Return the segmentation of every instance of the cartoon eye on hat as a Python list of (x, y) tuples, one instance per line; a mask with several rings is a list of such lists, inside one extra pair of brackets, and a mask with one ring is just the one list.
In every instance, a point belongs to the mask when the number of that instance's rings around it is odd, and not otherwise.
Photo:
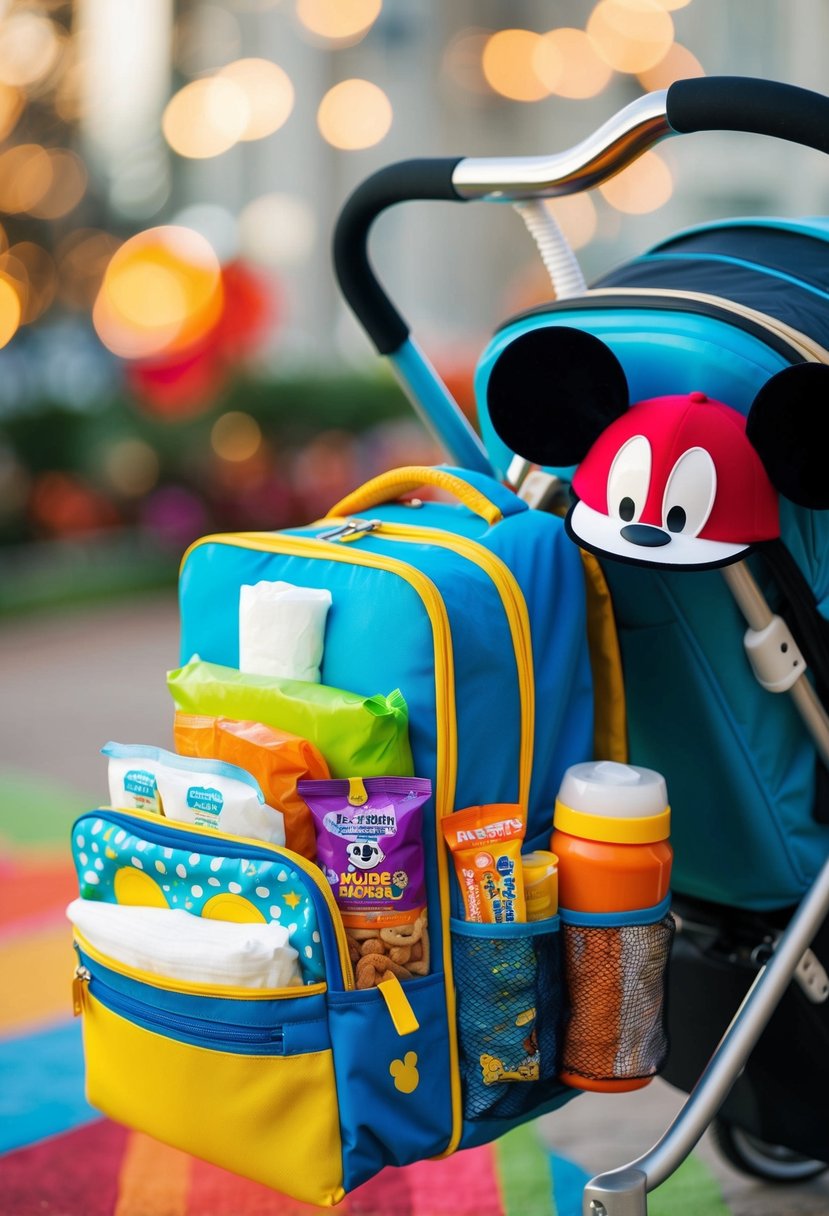
[(628, 385), (621, 365), (609, 348), (593, 335), (567, 327), (553, 326), (526, 332), (506, 347), (492, 368), (487, 391), (490, 418), (497, 433), (514, 452), (538, 464), (556, 467), (579, 465), (571, 485), (576, 499), (567, 517), (568, 532), (584, 549), (622, 561), (678, 569), (718, 567), (743, 558), (754, 544), (780, 536), (778, 492), (802, 507), (829, 508), (829, 482), (821, 439), (824, 429), (822, 416), (829, 408), (829, 365), (800, 363), (775, 374), (759, 391), (747, 416), (701, 392), (656, 398), (629, 405)]

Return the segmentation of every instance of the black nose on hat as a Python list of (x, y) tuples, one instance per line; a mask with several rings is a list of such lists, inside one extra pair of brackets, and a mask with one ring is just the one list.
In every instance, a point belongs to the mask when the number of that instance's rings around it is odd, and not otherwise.
[(669, 533), (658, 527), (646, 524), (637, 523), (624, 526), (621, 530), (621, 537), (633, 544), (644, 547), (660, 547), (670, 543), (671, 537)]

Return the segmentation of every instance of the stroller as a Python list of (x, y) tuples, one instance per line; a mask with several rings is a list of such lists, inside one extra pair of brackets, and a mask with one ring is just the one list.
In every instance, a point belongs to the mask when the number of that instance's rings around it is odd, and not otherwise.
[[(638, 1160), (592, 1179), (584, 1191), (584, 1212), (623, 1216), (647, 1212), (647, 1195), (676, 1169), (711, 1122), (723, 1153), (741, 1169), (775, 1182), (812, 1177), (829, 1163), (829, 1120), (825, 1118), (829, 1065), (829, 716), (829, 628), (824, 614), (829, 597), (829, 517), (814, 508), (828, 506), (816, 405), (829, 379), (829, 220), (737, 219), (681, 233), (587, 288), (575, 258), (541, 200), (598, 186), (667, 135), (727, 129), (776, 137), (829, 153), (829, 99), (792, 86), (727, 76), (684, 81), (636, 100), (575, 148), (549, 157), (415, 160), (392, 165), (371, 176), (345, 204), (334, 238), (335, 267), (344, 295), (380, 353), (386, 355), (418, 412), (459, 465), (504, 477), (534, 507), (560, 510), (576, 465), (576, 500), (567, 519), (572, 538), (598, 555), (611, 592), (623, 664), (631, 755), (665, 774), (674, 814), (674, 911), (678, 928), (670, 969), (668, 1011), (670, 1050), (664, 1076), (691, 1096), (661, 1140)], [(367, 248), (372, 223), (389, 205), (420, 199), (512, 202), (535, 237), (555, 287), (552, 303), (512, 319), (499, 330), (480, 359), (475, 381), (483, 440), (472, 430), (373, 274)], [(760, 525), (757, 494), (751, 490), (751, 527), (738, 538), (706, 529), (715, 495), (669, 518), (671, 485), (665, 488), (665, 527), (646, 525), (623, 478), (621, 517), (638, 546), (608, 539), (607, 511), (584, 509), (591, 480), (602, 461), (599, 414), (613, 395), (620, 427), (630, 403), (674, 399), (722, 402), (748, 416), (748, 433), (780, 492), (780, 538)], [(670, 558), (677, 531), (691, 544)], [(746, 502), (736, 501), (729, 513), (746, 521)]]

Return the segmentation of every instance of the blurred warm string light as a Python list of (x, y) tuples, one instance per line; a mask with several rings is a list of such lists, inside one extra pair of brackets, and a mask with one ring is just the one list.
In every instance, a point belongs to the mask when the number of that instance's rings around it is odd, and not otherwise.
[(13, 338), (19, 327), (22, 313), (19, 286), (16, 280), (8, 275), (3, 264), (6, 255), (2, 254), (0, 258), (0, 348), (6, 345)]
[(6, 83), (0, 79), (0, 140), (5, 140), (12, 133), (25, 106), (25, 94), (20, 88)]
[(253, 141), (270, 135), (284, 125), (293, 110), (295, 95), (293, 84), (285, 71), (277, 64), (261, 58), (246, 58), (235, 61), (220, 70), (217, 78), (230, 81), (241, 91), (247, 107), (247, 120), (240, 138), (244, 141)]
[(673, 179), (669, 167), (657, 152), (650, 149), (620, 173), (601, 185), (599, 189), (606, 201), (619, 211), (629, 214), (643, 214), (656, 210), (669, 200), (673, 191)]
[(605, 88), (613, 74), (610, 65), (599, 56), (586, 32), (575, 28), (562, 27), (541, 35), (533, 53), (533, 69), (548, 92), (565, 98), (584, 99), (595, 96)]
[(597, 54), (613, 69), (625, 73), (638, 73), (654, 67), (667, 53), (674, 40), (674, 25), (668, 11), (658, 0), (600, 0), (592, 12), (587, 23), (586, 32)]
[(493, 90), (508, 99), (526, 102), (537, 101), (549, 95), (549, 89), (536, 70), (536, 58), (542, 43), (541, 35), (525, 29), (514, 28), (497, 31), (488, 38), (483, 48), (482, 67), (486, 80)]
[(111, 487), (118, 493), (127, 498), (139, 498), (148, 493), (158, 482), (160, 471), (160, 464), (158, 455), (153, 447), (145, 441), (136, 437), (130, 437), (118, 440), (108, 446), (102, 454), (101, 466), (104, 476)]
[(220, 459), (234, 463), (246, 462), (256, 455), (262, 443), (262, 432), (258, 422), (250, 415), (241, 411), (229, 411), (218, 417), (211, 429), (211, 445), (214, 452)]
[(241, 253), (260, 265), (278, 268), (294, 266), (306, 261), (312, 252), (316, 236), (316, 224), (313, 208), (301, 198), (292, 195), (276, 192), (252, 200), (242, 211), (239, 218), (239, 237)]
[(327, 43), (342, 46), (355, 44), (365, 36), (374, 24), (382, 9), (382, 0), (296, 0), (296, 15), (302, 27), (308, 32)]
[(27, 213), (37, 218), (52, 220), (60, 218), (72, 211), (83, 198), (87, 185), (87, 173), (82, 161), (75, 153), (65, 149), (45, 149), (35, 144), (20, 144), (0, 154), (0, 209), (7, 214)]
[(285, 71), (272, 61), (256, 58), (246, 58), (234, 62), (220, 69), (215, 75), (193, 81), (177, 92), (169, 102), (162, 117), (162, 130), (169, 145), (181, 156), (196, 159), (210, 158), (224, 153), (240, 141), (256, 140), (276, 132), (287, 120), (294, 106), (294, 86)]
[(318, 127), (324, 139), (334, 147), (343, 150), (359, 150), (376, 145), (386, 136), (392, 124), (393, 113), (390, 101), (381, 88), (369, 81), (355, 78), (343, 81), (331, 88), (324, 96), (318, 109), (317, 118)]
[(61, 56), (64, 35), (49, 18), (39, 13), (24, 10), (8, 14), (0, 24), (0, 79), (7, 85), (27, 87), (36, 86), (47, 78), (56, 67)]
[(223, 299), (221, 269), (213, 248), (201, 235), (181, 227), (167, 226), (147, 230), (127, 240), (117, 251), (108, 265), (93, 310), (93, 323), (102, 342), (117, 355), (132, 359), (143, 359), (185, 350), (208, 334), (221, 317)]

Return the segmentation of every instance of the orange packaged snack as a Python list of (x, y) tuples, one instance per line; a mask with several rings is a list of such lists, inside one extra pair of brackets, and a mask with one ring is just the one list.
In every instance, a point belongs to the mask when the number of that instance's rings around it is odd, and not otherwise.
[(297, 782), (306, 779), (328, 779), (329, 771), (325, 759), (314, 745), (307, 740), (258, 722), (191, 714), (179, 711), (175, 713), (174, 740), (176, 751), (181, 755), (227, 761), (244, 769), (258, 781), (267, 804), (283, 814), (287, 847), (311, 860), (316, 856), (315, 835), (310, 810), (297, 792)]
[(521, 806), (512, 804), (491, 804), (483, 806), (472, 806), (444, 818), (441, 823), (444, 836), (451, 851), (464, 902), (465, 918), (469, 921), (484, 923), (512, 923), (526, 921), (526, 913), (521, 856), (521, 848), (526, 828), (525, 811)]

